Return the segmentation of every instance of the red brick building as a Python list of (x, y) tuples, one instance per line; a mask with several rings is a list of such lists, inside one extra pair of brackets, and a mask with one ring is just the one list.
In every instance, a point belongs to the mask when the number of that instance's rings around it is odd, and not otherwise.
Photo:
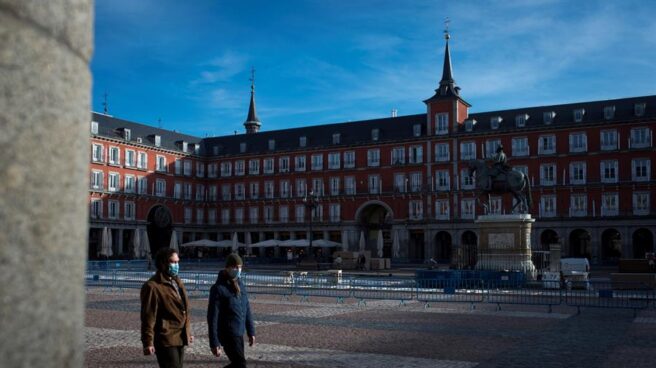
[[(91, 124), (90, 259), (97, 256), (103, 227), (111, 230), (115, 257), (130, 257), (135, 229), (146, 229), (152, 248), (168, 245), (173, 230), (181, 243), (203, 238), (215, 240), (229, 239), (237, 232), (240, 242), (253, 243), (269, 239), (283, 240), (309, 237), (309, 213), (304, 199), (311, 190), (319, 199), (313, 218), (313, 239), (329, 239), (356, 250), (361, 233), (365, 234), (368, 249), (375, 250), (377, 233), (382, 229), (385, 255), (399, 261), (435, 258), (444, 263), (472, 263), (479, 237), (473, 219), (483, 210), (477, 205), (467, 163), (474, 159), (489, 159), (502, 143), (511, 165), (530, 177), (535, 222), (532, 242), (534, 250), (547, 250), (550, 243), (560, 241), (564, 255), (587, 256), (596, 264), (613, 262), (620, 257), (643, 257), (645, 252), (653, 251), (656, 229), (653, 169), (656, 158), (652, 137), (656, 121), (656, 95), (476, 113), (471, 113), (453, 78), (447, 38), (442, 79), (433, 96), (425, 101), (428, 111), (424, 114), (261, 132), (252, 92), (245, 134), (208, 138), (194, 137), (94, 113)], [(490, 212), (507, 213), (513, 205), (511, 196), (489, 199)], [(392, 243), (396, 235), (401, 246), (397, 255), (393, 254)], [(254, 253), (280, 253), (272, 248)]]

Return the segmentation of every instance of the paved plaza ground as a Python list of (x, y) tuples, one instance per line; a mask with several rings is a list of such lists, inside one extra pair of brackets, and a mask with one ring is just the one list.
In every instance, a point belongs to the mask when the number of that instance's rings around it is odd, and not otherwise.
[[(250, 367), (357, 367), (370, 368), (393, 367), (442, 368), (455, 367), (656, 367), (656, 310), (641, 311), (635, 316), (632, 310), (582, 309), (580, 316), (573, 307), (557, 307), (549, 314), (546, 307), (518, 306), (503, 306), (499, 312), (494, 305), (478, 305), (473, 311), (468, 304), (443, 303), (426, 307), (417, 301), (399, 305), (399, 301), (367, 301), (365, 305), (348, 298), (344, 304), (338, 304), (334, 298), (312, 298), (306, 302), (294, 296), (288, 300), (273, 296), (257, 295), (252, 301), (257, 330), (257, 345), (246, 349)], [(156, 367), (155, 358), (141, 355), (138, 290), (104, 290), (100, 288), (89, 288), (87, 292), (86, 325), (86, 367)], [(216, 359), (209, 351), (205, 317), (207, 301), (205, 296), (192, 297), (192, 325), (196, 341), (186, 352), (186, 367), (220, 367), (228, 364), (227, 358)]]

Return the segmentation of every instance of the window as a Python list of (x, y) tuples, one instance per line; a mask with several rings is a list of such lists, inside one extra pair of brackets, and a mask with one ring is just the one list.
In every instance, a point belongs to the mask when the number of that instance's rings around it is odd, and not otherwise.
[(603, 193), (602, 196), (601, 212), (601, 216), (617, 216), (619, 213), (619, 206), (618, 193)]
[(468, 119), (466, 120), (465, 121), (465, 129), (468, 133), (469, 132), (473, 131), (473, 129), (477, 122), (475, 119)]
[(210, 163), (212, 164), (208, 164), (208, 178), (216, 178), (217, 176), (217, 172), (218, 164), (216, 163)]
[(437, 200), (435, 203), (435, 215), (436, 219), (441, 220), (449, 220), (449, 201), (447, 200)]
[(618, 183), (618, 160), (606, 160), (600, 162), (600, 174), (602, 183)]
[(306, 136), (302, 136), (300, 137), (299, 138), (299, 147), (306, 147), (307, 141), (307, 140)]
[(435, 145), (435, 161), (438, 162), (448, 162), (450, 159), (449, 144), (447, 143), (439, 143)]
[(378, 149), (369, 149), (367, 152), (368, 161), (368, 166), (371, 167), (376, 167), (380, 165), (380, 150)]
[(249, 221), (251, 224), (255, 224), (258, 223), (259, 219), (258, 220), (259, 214), (259, 208), (257, 207), (250, 207), (249, 210)]
[(244, 184), (242, 183), (236, 183), (234, 186), (235, 199), (238, 200), (244, 200), (245, 198), (245, 191)]
[(416, 137), (420, 137), (421, 135), (421, 124), (414, 124), (413, 127), (413, 136)]
[(265, 174), (273, 174), (274, 172), (274, 159), (272, 158), (267, 158), (265, 159), (264, 160), (264, 168), (263, 170)]
[(182, 175), (182, 160), (176, 159), (175, 158), (174, 165), (174, 171), (175, 175)]
[(273, 139), (269, 139), (268, 142), (268, 149), (272, 151), (275, 150), (276, 145), (276, 141)]
[(288, 156), (284, 156), (279, 158), (279, 172), (284, 173), (286, 173), (290, 171), (290, 159)]
[(639, 117), (643, 116), (645, 112), (646, 104), (644, 103), (636, 103), (634, 106), (634, 112), (635, 116)]
[(184, 160), (183, 163), (183, 168), (185, 177), (186, 176), (192, 176), (192, 161), (188, 160)]
[(109, 210), (108, 215), (109, 219), (118, 219), (119, 217), (119, 201), (111, 200), (108, 201), (109, 206), (108, 208)]
[(138, 195), (139, 194), (147, 194), (147, 178), (145, 177), (141, 177), (141, 176), (137, 178)]
[(240, 153), (245, 153), (247, 149), (247, 144), (245, 142), (241, 142), (240, 145)]
[(280, 206), (279, 209), (279, 221), (282, 223), (287, 223), (289, 220), (289, 207), (287, 206)]
[(243, 176), (245, 173), (245, 161), (243, 160), (239, 160), (235, 161), (235, 175), (238, 176)]
[(160, 197), (164, 197), (166, 194), (166, 181), (162, 179), (156, 179), (155, 190), (155, 195)]
[(92, 161), (95, 162), (103, 162), (103, 146), (98, 144), (93, 144), (92, 147)]
[(116, 165), (120, 165), (120, 152), (118, 147), (110, 147), (109, 150), (109, 164)]
[(475, 184), (474, 181), (474, 177), (470, 175), (470, 174), (468, 169), (465, 169), (461, 170), (461, 188), (464, 190), (470, 190), (474, 189)]
[(279, 182), (280, 192), (280, 197), (283, 198), (289, 198), (291, 195), (291, 191), (290, 184), (289, 180), (282, 180)]
[(345, 152), (344, 153), (344, 168), (354, 168), (355, 166), (355, 152), (353, 151), (347, 151)]
[(409, 147), (408, 152), (408, 160), (410, 164), (418, 164), (423, 162), (423, 147), (419, 145), (417, 145)]
[(230, 209), (228, 208), (224, 208), (222, 209), (221, 210), (221, 223), (225, 225), (230, 223)]
[(414, 200), (410, 201), (409, 202), (409, 220), (419, 220), (423, 219), (423, 210), (422, 201)]
[(332, 136), (332, 143), (335, 144), (340, 144), (340, 133), (334, 133)]
[(301, 223), (303, 223), (305, 219), (305, 209), (304, 205), (296, 205), (295, 210), (295, 212), (296, 222)]
[(315, 154), (311, 155), (311, 169), (314, 170), (323, 170), (323, 154)]
[(463, 199), (461, 202), (461, 218), (464, 219), (473, 219), (475, 215), (475, 200), (473, 199)]
[(329, 218), (331, 222), (338, 222), (341, 220), (340, 215), (341, 210), (340, 205), (341, 204), (330, 204), (329, 209)]
[(570, 133), (569, 138), (569, 148), (570, 152), (587, 152), (587, 135), (583, 132), (579, 133)]
[(204, 220), (204, 209), (199, 208), (197, 209), (196, 210), (196, 223), (199, 224), (203, 224)]
[(635, 128), (631, 129), (630, 148), (640, 148), (651, 147), (651, 132), (649, 128), (645, 127), (641, 127), (639, 128)]
[(528, 121), (529, 115), (527, 114), (520, 114), (515, 117), (515, 121), (516, 127), (525, 127), (526, 123), (527, 119)]
[(296, 156), (295, 159), (295, 171), (300, 172), (305, 171), (306, 169), (306, 156)]
[(104, 183), (103, 172), (101, 171), (92, 170), (91, 181), (91, 188), (94, 189), (98, 190), (102, 190), (104, 186)]
[(422, 173), (420, 172), (414, 172), (410, 174), (410, 191), (413, 192), (420, 192), (422, 189)]
[(344, 184), (345, 194), (350, 195), (355, 195), (356, 193), (356, 184), (355, 177), (351, 176), (346, 176), (344, 179)]
[(91, 134), (98, 134), (98, 122), (92, 121), (91, 124)]
[(328, 168), (331, 169), (339, 169), (340, 167), (340, 158), (341, 156), (339, 152), (333, 152), (328, 154)]
[(538, 153), (543, 155), (548, 154), (556, 154), (556, 139), (555, 135), (544, 135), (539, 137), (538, 144)]
[(252, 182), (249, 184), (250, 192), (250, 198), (253, 199), (258, 199), (259, 197), (259, 182)]
[(540, 197), (540, 213), (539, 211), (541, 217), (556, 217), (556, 195), (545, 195)]
[(123, 131), (123, 136), (125, 141), (130, 141), (131, 139), (131, 130), (126, 128), (124, 128)]
[(490, 125), (491, 129), (495, 130), (499, 128), (500, 124), (502, 121), (503, 120), (501, 116), (495, 116), (490, 119)]
[(203, 184), (197, 184), (196, 187), (196, 195), (195, 200), (198, 201), (203, 201), (205, 196), (205, 188)]
[(378, 175), (369, 175), (368, 182), (369, 193), (372, 194), (379, 194), (381, 190), (380, 180), (380, 176)]
[(371, 139), (374, 141), (378, 141), (379, 139), (379, 129), (376, 128), (371, 130)]
[(633, 215), (649, 215), (650, 201), (650, 192), (637, 192), (633, 194)]
[(165, 156), (157, 155), (156, 158), (156, 171), (162, 172), (166, 172), (167, 170), (166, 162), (166, 158)]
[(311, 215), (312, 219), (316, 221), (323, 221), (323, 205), (319, 204), (312, 210)]
[(437, 113), (435, 116), (436, 126), (435, 130), (436, 128), (435, 134), (437, 135), (441, 135), (448, 134), (449, 122), (449, 118), (448, 113)]
[(219, 153), (221, 149), (221, 147), (219, 146), (214, 146), (212, 147), (213, 151), (213, 155), (215, 156), (219, 155)]
[(232, 166), (231, 162), (223, 162), (220, 164), (221, 172), (221, 177), (230, 177), (232, 174)]
[(200, 178), (203, 178), (205, 175), (205, 164), (201, 162), (197, 162), (196, 165), (196, 176)]
[(485, 145), (485, 158), (489, 158), (493, 157), (496, 153), (497, 148), (501, 145), (501, 143), (500, 139), (492, 139), (490, 140), (486, 140)]
[(138, 154), (137, 167), (140, 169), (146, 169), (147, 167), (147, 156), (146, 152), (138, 152)]
[(224, 184), (221, 186), (221, 190), (222, 200), (227, 201), (231, 200), (231, 188), (230, 184)]
[(274, 207), (272, 206), (265, 206), (264, 209), (264, 222), (268, 224), (273, 223), (274, 221)]
[(208, 224), (216, 224), (216, 209), (208, 209)]
[(577, 122), (581, 122), (583, 119), (585, 112), (585, 110), (583, 109), (575, 109), (573, 112), (574, 121)]
[(91, 202), (91, 208), (90, 212), (91, 218), (100, 219), (103, 217), (103, 203), (102, 199), (92, 199)]
[(574, 217), (578, 217), (587, 216), (587, 195), (581, 194), (574, 194), (571, 196), (570, 209), (570, 216)]
[(184, 183), (183, 186), (184, 190), (183, 191), (184, 199), (187, 200), (192, 200), (193, 188), (191, 183)]
[(475, 142), (464, 142), (460, 144), (461, 158), (461, 160), (472, 160), (476, 159), (476, 151)]
[(160, 147), (161, 145), (161, 136), (157, 135), (155, 135), (154, 138), (154, 143), (156, 147)]
[(176, 182), (174, 184), (174, 190), (173, 197), (176, 199), (182, 199), (182, 183)]
[(435, 184), (436, 188), (434, 188), (438, 191), (445, 191), (449, 190), (450, 186), (450, 182), (449, 171), (447, 170), (438, 170), (435, 174), (435, 180), (436, 180)]
[(540, 165), (540, 185), (545, 186), (552, 186), (556, 184), (556, 165), (551, 163), (547, 163), (549, 164), (544, 164)]
[(127, 193), (134, 193), (136, 189), (136, 179), (134, 175), (125, 175), (124, 182), (124, 191)]
[(641, 182), (650, 180), (650, 168), (651, 166), (650, 159), (639, 158), (632, 160), (632, 180)]
[(571, 162), (570, 165), (570, 184), (586, 184), (586, 162)]
[(398, 193), (403, 193), (407, 192), (407, 188), (406, 175), (403, 173), (395, 173), (394, 176), (394, 191)]
[(322, 196), (324, 195), (324, 188), (323, 179), (319, 178), (313, 178), (312, 181), (312, 192), (311, 194)]
[(260, 172), (260, 160), (258, 159), (253, 159), (249, 160), (249, 174), (252, 175), (258, 175)]
[(266, 199), (270, 199), (274, 198), (274, 182), (272, 181), (265, 181), (264, 186), (265, 193), (265, 197)]
[(192, 221), (192, 209), (190, 208), (184, 208), (184, 223), (186, 224), (190, 224)]
[(527, 156), (529, 155), (528, 138), (526, 137), (515, 137), (517, 138), (512, 138), (512, 155), (516, 157), (522, 157)]
[(108, 191), (113, 192), (119, 191), (119, 174), (117, 173), (111, 172), (109, 173), (108, 182)]
[(614, 105), (612, 106), (608, 106), (604, 107), (604, 119), (606, 120), (610, 120), (614, 118), (615, 112), (615, 107)]
[(604, 130), (600, 132), (601, 150), (616, 150), (618, 147), (618, 134), (616, 130)]
[(547, 125), (552, 123), (556, 115), (557, 114), (553, 111), (548, 111), (550, 112), (544, 112), (543, 115), (543, 120), (544, 124), (548, 124)]
[(296, 187), (297, 197), (305, 197), (307, 192), (307, 184), (305, 179), (296, 179)]
[(396, 147), (392, 149), (391, 154), (391, 165), (400, 165), (405, 164), (405, 148), (403, 147)]
[(335, 196), (340, 194), (340, 177), (331, 177), (330, 180), (330, 195)]

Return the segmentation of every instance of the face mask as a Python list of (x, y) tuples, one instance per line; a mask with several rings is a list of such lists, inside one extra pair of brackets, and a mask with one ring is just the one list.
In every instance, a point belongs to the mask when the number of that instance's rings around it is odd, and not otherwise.
[(230, 270), (229, 271), (229, 276), (234, 279), (239, 278), (241, 275), (241, 269), (239, 268), (234, 268)]
[(179, 271), (179, 263), (170, 263), (168, 267), (168, 274), (171, 276), (177, 276)]

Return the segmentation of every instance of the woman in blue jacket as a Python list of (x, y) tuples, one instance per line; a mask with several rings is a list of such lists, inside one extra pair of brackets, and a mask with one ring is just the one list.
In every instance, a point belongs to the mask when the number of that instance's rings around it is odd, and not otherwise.
[(227, 367), (246, 367), (246, 361), (244, 351), (244, 333), (248, 334), (249, 346), (253, 346), (255, 339), (255, 328), (245, 286), (240, 278), (243, 262), (237, 254), (233, 253), (227, 257), (225, 268), (220, 271), (215, 284), (211, 287), (207, 315), (209, 334), (209, 341), (212, 352), (218, 358), (221, 354), (221, 347), (232, 363)]

